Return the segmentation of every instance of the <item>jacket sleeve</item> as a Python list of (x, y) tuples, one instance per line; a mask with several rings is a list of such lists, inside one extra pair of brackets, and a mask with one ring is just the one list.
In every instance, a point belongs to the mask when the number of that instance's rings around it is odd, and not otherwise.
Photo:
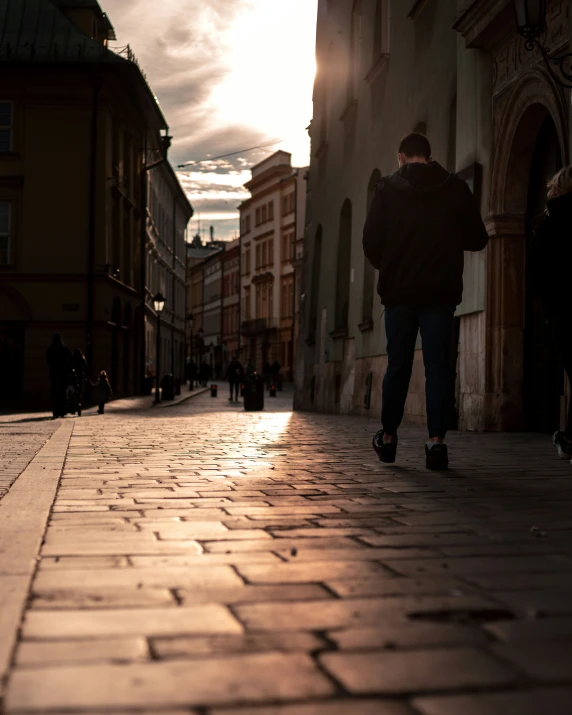
[(461, 181), (461, 204), (460, 206), (461, 238), (464, 250), (474, 252), (483, 250), (486, 246), (489, 239), (488, 234), (483, 221), (478, 204), (471, 190), (465, 181)]
[(384, 188), (384, 183), (382, 179), (377, 185), (374, 197), (368, 213), (364, 227), (362, 240), (364, 253), (367, 259), (375, 269), (380, 269), (382, 250), (385, 232), (385, 214), (384, 205), (385, 201)]

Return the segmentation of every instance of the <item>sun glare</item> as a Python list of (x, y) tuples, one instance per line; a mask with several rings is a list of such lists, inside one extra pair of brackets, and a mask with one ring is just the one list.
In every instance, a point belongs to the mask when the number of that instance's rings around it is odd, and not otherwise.
[(316, 0), (291, 0), (287, 3), (269, 2), (265, 0), (256, 0), (241, 12), (222, 40), (228, 49), (229, 74), (213, 90), (210, 101), (217, 113), (224, 109), (231, 112), (234, 121), (274, 137), (288, 140), (280, 147), (293, 152), (295, 162), (308, 162), (308, 139), (305, 129), (312, 116), (312, 88), (316, 70), (314, 47)]

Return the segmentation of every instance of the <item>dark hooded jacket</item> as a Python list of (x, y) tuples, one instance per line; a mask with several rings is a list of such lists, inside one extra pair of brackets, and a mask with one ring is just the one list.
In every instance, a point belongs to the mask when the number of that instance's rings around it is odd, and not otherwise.
[(366, 257), (379, 272), (378, 292), (384, 305), (457, 305), (462, 301), (463, 281), (464, 251), (479, 251), (486, 247), (488, 237), (477, 203), (466, 182), (447, 171), (436, 162), (405, 164), (395, 173), (382, 179), (377, 185), (375, 195), (364, 227), (363, 244)]
[(538, 227), (533, 239), (530, 268), (536, 291), (548, 316), (569, 316), (572, 309), (572, 290), (570, 286), (570, 266), (572, 262), (572, 193), (548, 200), (546, 215)]

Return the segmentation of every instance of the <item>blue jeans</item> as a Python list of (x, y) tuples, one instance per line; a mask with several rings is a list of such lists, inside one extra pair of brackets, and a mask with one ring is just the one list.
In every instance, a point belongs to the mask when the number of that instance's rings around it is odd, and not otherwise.
[(425, 368), (427, 418), (429, 437), (445, 438), (453, 405), (453, 385), (452, 346), (455, 308), (451, 306), (431, 306), (422, 308), (400, 305), (385, 308), (385, 323), (387, 340), (388, 366), (383, 384), (382, 427), (387, 434), (395, 435), (402, 420), (412, 371), (417, 335), (421, 331), (423, 359)]

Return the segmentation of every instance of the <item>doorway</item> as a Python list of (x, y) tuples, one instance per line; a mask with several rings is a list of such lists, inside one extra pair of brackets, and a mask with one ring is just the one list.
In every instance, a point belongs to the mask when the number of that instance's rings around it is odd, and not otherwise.
[(552, 117), (547, 115), (540, 128), (533, 151), (528, 190), (526, 222), (526, 271), (525, 294), (524, 357), (524, 407), (526, 428), (531, 431), (551, 433), (559, 429), (562, 396), (564, 392), (564, 368), (559, 358), (556, 342), (552, 331), (545, 318), (541, 304), (534, 292), (531, 277), (530, 248), (534, 232), (542, 220), (546, 206), (547, 182), (563, 165), (557, 130)]
[(15, 405), (23, 398), (24, 365), (25, 323), (8, 321), (0, 323), (0, 405), (4, 408)]

